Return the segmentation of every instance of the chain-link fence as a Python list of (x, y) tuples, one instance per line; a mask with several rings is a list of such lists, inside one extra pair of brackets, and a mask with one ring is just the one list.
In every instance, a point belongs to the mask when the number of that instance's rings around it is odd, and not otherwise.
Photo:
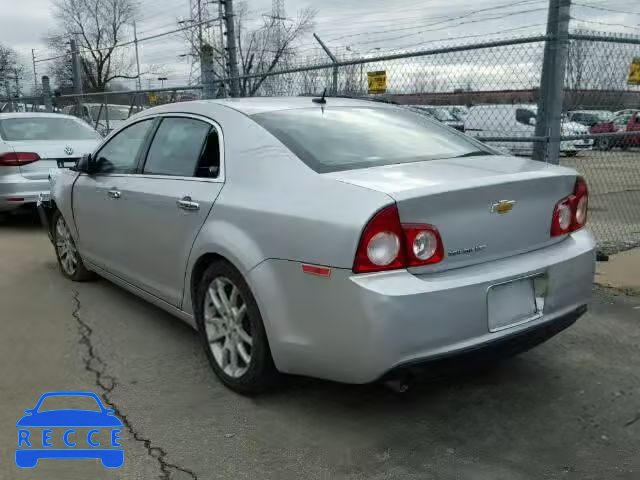
[[(231, 90), (231, 81), (237, 81), (235, 87), (241, 96), (259, 96), (336, 95), (360, 97), (396, 103), (438, 120), (514, 155), (533, 156), (536, 142), (547, 152), (547, 158), (537, 158), (557, 163), (559, 159), (549, 157), (547, 145), (554, 140), (549, 130), (545, 135), (536, 135), (536, 123), (540, 121), (537, 108), (545, 92), (540, 91), (545, 42), (553, 40), (547, 34), (456, 45), (445, 45), (419, 51), (395, 53), (381, 56), (361, 55), (335, 61), (329, 57), (303, 65), (289, 64), (286, 70), (262, 72), (233, 79), (220, 79), (211, 75), (209, 84), (161, 89), (96, 93), (53, 97), (51, 109), (83, 118), (104, 135), (117, 127), (127, 118), (142, 109), (161, 104), (224, 96)], [(630, 65), (635, 57), (640, 57), (640, 38), (625, 36), (604, 36), (582, 31), (571, 34), (568, 39), (563, 112), (559, 137), (560, 164), (575, 168), (586, 178), (590, 187), (590, 227), (604, 252), (609, 253), (640, 245), (640, 113), (640, 88), (627, 83)], [(42, 109), (46, 102), (39, 98), (23, 99), (13, 107), (27, 110)]]

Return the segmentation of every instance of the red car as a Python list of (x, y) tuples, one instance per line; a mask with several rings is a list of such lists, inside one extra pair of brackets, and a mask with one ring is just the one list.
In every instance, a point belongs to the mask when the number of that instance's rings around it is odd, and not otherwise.
[[(594, 125), (590, 128), (590, 133), (594, 134), (601, 133), (624, 132), (640, 131), (640, 111), (622, 113), (614, 117), (613, 121), (601, 123)], [(640, 146), (640, 136), (632, 136), (627, 138), (613, 137), (605, 137), (596, 139), (595, 146), (598, 149), (609, 150), (614, 147), (618, 146), (625, 150), (632, 146)]]

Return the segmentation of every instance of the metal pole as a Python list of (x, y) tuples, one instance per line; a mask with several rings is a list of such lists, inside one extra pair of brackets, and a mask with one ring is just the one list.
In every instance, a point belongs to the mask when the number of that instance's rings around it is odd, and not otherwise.
[(213, 47), (207, 44), (202, 46), (200, 54), (201, 60), (201, 79), (203, 86), (203, 98), (208, 99), (215, 98), (215, 92), (213, 74)]
[(231, 97), (235, 97), (239, 96), (240, 92), (239, 74), (237, 56), (236, 36), (235, 29), (235, 22), (233, 10), (233, 0), (225, 0), (224, 4), (225, 10), (225, 20), (227, 31), (228, 61), (230, 77), (230, 93)]
[(139, 55), (138, 42), (136, 24), (136, 23), (134, 19), (133, 26), (134, 37), (135, 53), (137, 73), (137, 90), (141, 90), (141, 77), (140, 68)]
[(34, 83), (34, 89), (33, 96), (37, 95), (38, 86), (37, 77), (36, 64), (35, 49), (31, 49), (32, 55), (32, 63), (33, 67)]
[(73, 85), (73, 93), (78, 96), (76, 97), (78, 106), (82, 104), (82, 90), (81, 75), (79, 65), (79, 57), (78, 53), (77, 46), (75, 39), (71, 39), (70, 44), (72, 59)]
[(46, 112), (52, 112), (52, 102), (50, 88), (50, 81), (48, 76), (43, 76), (41, 80), (42, 84), (42, 88), (43, 104), (44, 102)]
[(332, 86), (331, 95), (337, 95), (338, 91), (338, 60), (328, 48), (322, 41), (315, 32), (313, 35), (327, 55), (328, 55), (334, 65), (332, 71)]
[(7, 104), (9, 109), (9, 113), (14, 111), (14, 107), (13, 102), (11, 98), (11, 93), (10, 89), (9, 78), (5, 75), (4, 81), (4, 85), (6, 92), (7, 100)]
[(564, 96), (564, 81), (566, 68), (569, 37), (569, 28), (571, 0), (550, 0), (549, 6), (547, 28), (547, 39), (545, 45), (540, 86), (538, 97), (538, 106), (535, 136), (548, 138), (546, 142), (535, 142), (533, 154), (534, 159), (555, 164), (559, 164), (560, 146), (560, 139), (562, 132), (562, 115)]
[[(224, 78), (226, 75), (226, 57), (224, 53), (225, 49), (224, 32), (224, 17), (223, 6), (224, 0), (220, 0), (218, 3), (219, 29), (220, 41), (220, 57), (221, 69), (222, 73), (219, 78)], [(226, 96), (226, 90), (224, 82), (220, 82), (220, 86), (219, 89), (222, 97)]]

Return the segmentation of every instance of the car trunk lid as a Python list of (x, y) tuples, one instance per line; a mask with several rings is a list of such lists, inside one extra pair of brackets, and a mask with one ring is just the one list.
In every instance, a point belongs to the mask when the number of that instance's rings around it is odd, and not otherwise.
[(337, 180), (386, 193), (395, 200), (402, 224), (415, 223), (430, 224), (437, 227), (444, 243), (445, 257), (441, 263), (411, 269), (417, 272), (437, 271), (479, 263), (522, 253), (547, 246), (562, 239), (550, 237), (550, 228), (554, 207), (558, 201), (573, 191), (576, 175), (573, 170), (525, 159), (502, 156), (485, 156), (420, 162), (338, 172), (327, 174)]

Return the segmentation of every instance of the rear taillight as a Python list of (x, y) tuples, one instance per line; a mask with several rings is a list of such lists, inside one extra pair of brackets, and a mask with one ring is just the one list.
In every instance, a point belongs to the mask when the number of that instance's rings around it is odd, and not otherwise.
[(436, 263), (442, 260), (444, 256), (444, 247), (439, 233), (435, 226), (424, 224), (401, 224), (396, 204), (381, 210), (370, 220), (363, 232), (357, 249), (353, 267), (354, 273), (376, 272), (418, 266)]
[(578, 177), (576, 181), (573, 194), (559, 201), (556, 205), (553, 214), (551, 228), (551, 236), (558, 236), (567, 234), (580, 229), (585, 225), (587, 220), (588, 198), (588, 190), (586, 182), (583, 177)]
[(0, 166), (19, 166), (29, 164), (40, 160), (39, 155), (35, 153), (25, 152), (9, 152), (0, 154)]

